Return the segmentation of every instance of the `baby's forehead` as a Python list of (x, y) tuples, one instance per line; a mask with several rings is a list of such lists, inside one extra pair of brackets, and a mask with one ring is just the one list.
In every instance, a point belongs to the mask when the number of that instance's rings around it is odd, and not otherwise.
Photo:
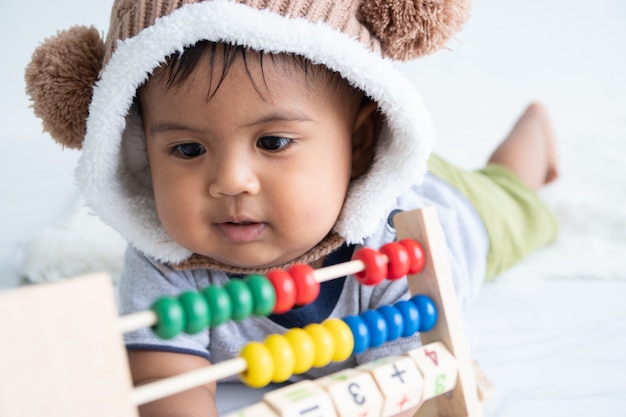
[(181, 87), (193, 80), (194, 75), (198, 70), (207, 71), (212, 80), (211, 89), (208, 94), (209, 98), (216, 93), (225, 79), (233, 72), (233, 68), (245, 68), (246, 76), (261, 96), (265, 90), (269, 92), (270, 84), (287, 80), (293, 85), (298, 85), (310, 92), (321, 94), (330, 94), (343, 100), (362, 99), (362, 93), (351, 85), (338, 73), (320, 64), (315, 64), (303, 56), (287, 53), (271, 53), (249, 49), (242, 46), (204, 41), (200, 41), (194, 45), (185, 49), (182, 53), (175, 53), (166, 58), (166, 63), (156, 70), (150, 78), (149, 82), (156, 80), (167, 89)]
[(349, 90), (357, 90), (345, 79), (337, 72), (333, 71), (321, 64), (315, 64), (303, 57), (296, 55), (283, 53), (281, 54), (264, 54), (265, 60), (271, 62), (271, 64), (277, 71), (306, 84), (309, 89), (313, 89), (335, 91), (343, 92)]

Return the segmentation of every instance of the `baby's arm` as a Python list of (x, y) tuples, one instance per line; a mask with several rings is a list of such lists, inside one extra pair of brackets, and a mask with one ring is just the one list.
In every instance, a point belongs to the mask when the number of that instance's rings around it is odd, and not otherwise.
[[(209, 361), (201, 357), (192, 355), (157, 351), (129, 351), (128, 354), (133, 381), (136, 386), (210, 365)], [(215, 383), (210, 383), (138, 407), (141, 417), (217, 417), (218, 413), (215, 404)]]

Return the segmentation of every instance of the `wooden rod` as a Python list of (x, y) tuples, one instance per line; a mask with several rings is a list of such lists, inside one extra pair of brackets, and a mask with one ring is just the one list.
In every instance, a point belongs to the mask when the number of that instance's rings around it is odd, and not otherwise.
[(315, 279), (319, 282), (323, 282), (360, 272), (364, 270), (365, 266), (363, 262), (359, 260), (354, 260), (347, 262), (338, 264), (318, 269), (314, 271), (314, 275)]
[(126, 333), (155, 325), (159, 321), (156, 313), (151, 310), (146, 310), (144, 311), (119, 317), (117, 323), (118, 331), (123, 334)]
[(241, 357), (236, 358), (171, 377), (162, 379), (157, 381), (138, 386), (131, 392), (131, 402), (136, 406), (160, 399), (204, 384), (216, 381), (223, 378), (239, 374), (247, 369), (247, 362)]

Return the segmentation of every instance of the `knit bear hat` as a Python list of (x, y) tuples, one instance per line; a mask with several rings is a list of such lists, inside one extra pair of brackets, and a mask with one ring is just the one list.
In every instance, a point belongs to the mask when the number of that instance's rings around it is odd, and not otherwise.
[(75, 172), (78, 184), (89, 206), (140, 251), (158, 260), (173, 264), (186, 263), (195, 256), (169, 237), (159, 221), (154, 200), (141, 121), (134, 102), (137, 90), (168, 57), (201, 40), (229, 43), (268, 53), (288, 53), (300, 55), (339, 74), (377, 103), (384, 120), (373, 163), (367, 172), (351, 184), (333, 234), (350, 243), (361, 243), (374, 232), (402, 191), (423, 178), (434, 137), (430, 117), (414, 87), (394, 66), (394, 61), (404, 61), (431, 53), (442, 47), (466, 20), (469, 10), (468, 0), (211, 0), (115, 0), (106, 41), (92, 28), (80, 26), (59, 33), (39, 46), (26, 70), (27, 91), (32, 100), (35, 114), (42, 119), (44, 128), (63, 146), (83, 149)]

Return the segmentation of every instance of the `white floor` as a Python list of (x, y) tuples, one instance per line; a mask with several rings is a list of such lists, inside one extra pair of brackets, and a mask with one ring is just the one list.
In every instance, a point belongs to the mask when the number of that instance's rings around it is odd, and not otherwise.
[[(432, 112), (439, 133), (438, 152), (467, 167), (479, 166), (530, 100), (546, 101), (552, 112), (562, 158), (562, 179), (542, 193), (561, 219), (562, 235), (556, 244), (540, 252), (493, 283), (487, 284), (468, 320), (468, 333), (475, 357), (496, 386), (497, 394), (487, 405), (486, 415), (500, 417), (568, 415), (579, 416), (598, 415), (620, 417), (626, 415), (626, 361), (622, 353), (626, 348), (626, 170), (626, 3), (619, 0), (575, 1), (555, 0), (516, 2), (481, 0), (474, 5), (472, 19), (445, 51), (402, 67), (415, 83)], [(0, 157), (0, 287), (16, 286), (29, 242), (47, 228), (58, 229), (75, 210), (80, 198), (73, 184), (72, 171), (78, 152), (60, 149), (42, 132), (40, 123), (31, 115), (23, 89), (23, 70), (35, 45), (42, 39), (74, 24), (93, 24), (105, 32), (111, 0), (93, 2), (87, 7), (77, 0), (62, 0), (57, 2), (4, 0), (0, 5), (0, 33), (6, 44), (3, 52), (0, 103), (0, 142), (4, 151)], [(95, 242), (101, 234), (93, 232)]]

